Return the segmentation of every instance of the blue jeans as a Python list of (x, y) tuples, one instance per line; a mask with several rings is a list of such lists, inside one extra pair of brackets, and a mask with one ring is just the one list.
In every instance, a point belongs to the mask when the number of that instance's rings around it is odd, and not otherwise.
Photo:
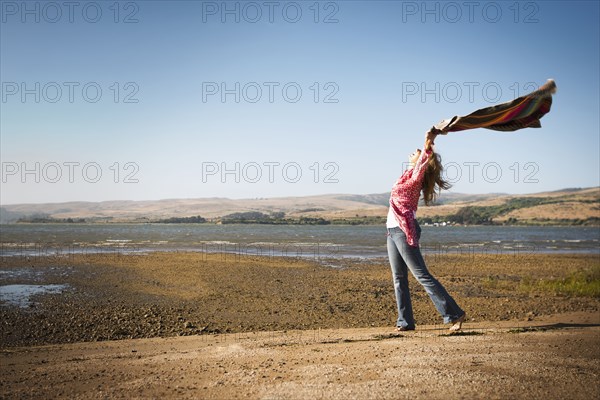
[[(426, 266), (419, 247), (408, 245), (405, 234), (399, 226), (392, 228), (387, 228), (387, 248), (392, 274), (398, 311), (397, 326), (414, 330), (415, 326), (409, 288), (407, 270), (409, 269), (418, 282), (422, 285), (434, 304), (437, 310), (442, 316), (445, 323), (453, 322), (462, 316), (464, 312), (456, 303), (441, 284), (429, 272)], [(420, 239), (421, 228), (417, 225), (417, 235)]]

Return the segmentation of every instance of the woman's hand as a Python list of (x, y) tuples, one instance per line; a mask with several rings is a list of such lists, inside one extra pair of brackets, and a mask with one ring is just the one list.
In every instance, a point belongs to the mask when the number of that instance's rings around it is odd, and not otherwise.
[(426, 140), (430, 140), (433, 143), (438, 134), (439, 134), (442, 132), (434, 127), (432, 127), (426, 134)]
[(434, 141), (440, 131), (433, 127), (426, 133), (425, 144), (424, 149), (427, 150), (432, 149), (430, 148), (434, 145)]

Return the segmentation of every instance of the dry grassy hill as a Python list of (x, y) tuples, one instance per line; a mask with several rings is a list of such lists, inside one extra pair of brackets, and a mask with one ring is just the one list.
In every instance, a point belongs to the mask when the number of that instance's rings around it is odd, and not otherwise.
[[(41, 215), (55, 219), (84, 219), (88, 222), (149, 222), (174, 217), (189, 217), (199, 215), (210, 220), (217, 220), (232, 213), (257, 212), (266, 214), (283, 213), (288, 219), (311, 218), (359, 220), (371, 217), (371, 221), (386, 218), (389, 193), (362, 195), (334, 194), (299, 197), (240, 199), (216, 198), (182, 199), (170, 199), (150, 201), (115, 201), (4, 205), (0, 211), (0, 222), (7, 223), (32, 216)], [(600, 187), (580, 189), (572, 189), (523, 195), (489, 194), (478, 195), (451, 193), (443, 193), (437, 205), (428, 207), (421, 205), (419, 209), (419, 217), (442, 220), (467, 211), (488, 215), (491, 222), (562, 224), (567, 223), (599, 225), (600, 216)]]

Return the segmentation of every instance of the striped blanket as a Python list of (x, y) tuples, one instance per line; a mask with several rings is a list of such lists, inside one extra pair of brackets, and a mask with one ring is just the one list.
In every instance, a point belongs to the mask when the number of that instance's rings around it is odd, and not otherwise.
[(513, 131), (528, 127), (533, 128), (537, 128), (541, 127), (540, 118), (550, 111), (552, 100), (552, 94), (556, 92), (556, 85), (554, 80), (549, 80), (537, 90), (511, 101), (494, 106), (480, 109), (466, 116), (455, 116), (450, 119), (442, 121), (433, 127), (438, 133), (445, 134), (449, 132), (479, 128), (483, 128), (501, 131)]

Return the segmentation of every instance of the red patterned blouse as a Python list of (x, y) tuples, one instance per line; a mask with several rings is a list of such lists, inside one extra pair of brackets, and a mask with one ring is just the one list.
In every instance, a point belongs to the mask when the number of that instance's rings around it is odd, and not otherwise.
[(390, 201), (390, 210), (394, 215), (400, 227), (406, 235), (407, 243), (411, 246), (418, 246), (418, 241), (415, 222), (419, 199), (422, 188), (422, 184), (427, 164), (433, 152), (431, 149), (422, 152), (414, 166), (406, 170), (396, 182), (391, 190)]

